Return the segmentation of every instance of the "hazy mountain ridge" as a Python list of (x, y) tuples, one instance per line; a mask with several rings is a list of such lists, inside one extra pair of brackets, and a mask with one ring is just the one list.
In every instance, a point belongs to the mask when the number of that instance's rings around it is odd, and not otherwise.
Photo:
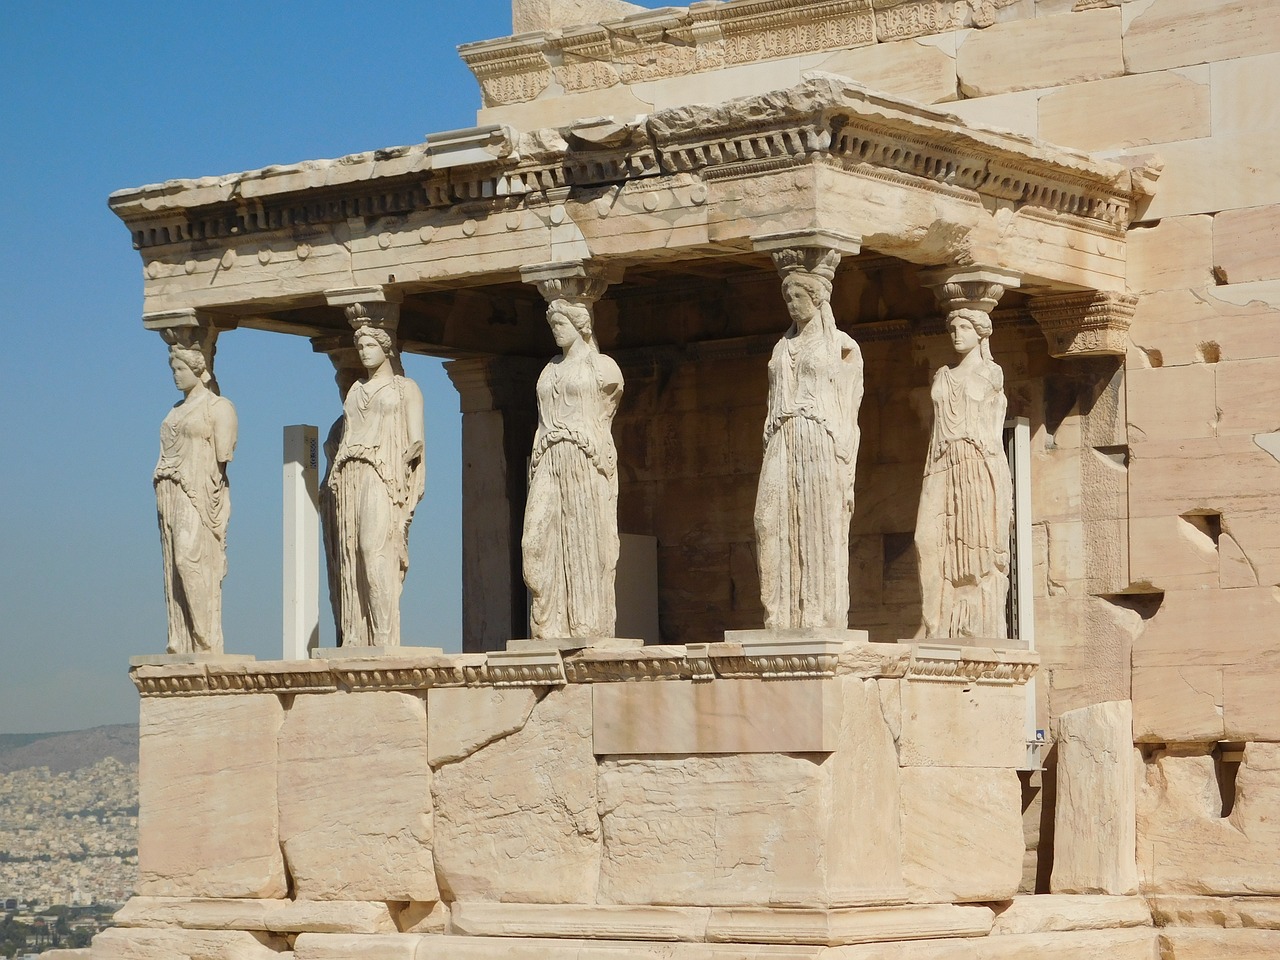
[(53, 774), (69, 772), (93, 766), (109, 756), (127, 764), (138, 764), (138, 726), (134, 724), (101, 726), (84, 730), (36, 734), (0, 734), (0, 774), (36, 767), (47, 767)]

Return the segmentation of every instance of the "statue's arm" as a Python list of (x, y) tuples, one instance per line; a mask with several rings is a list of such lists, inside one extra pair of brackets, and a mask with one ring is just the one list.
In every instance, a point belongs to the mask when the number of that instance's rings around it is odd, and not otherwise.
[(623, 392), (624, 383), (620, 368), (613, 359), (604, 354), (600, 354), (599, 371), (599, 384), (607, 405), (610, 418), (615, 414)]
[(425, 434), (424, 425), (424, 401), (420, 389), (412, 379), (404, 378), (402, 386), (402, 396), (405, 407), (406, 429), (409, 442), (405, 455), (407, 464), (423, 459)]
[(213, 406), (213, 441), (216, 460), (220, 463), (226, 463), (232, 460), (237, 440), (238, 428), (238, 421), (234, 405), (226, 399), (219, 396)]

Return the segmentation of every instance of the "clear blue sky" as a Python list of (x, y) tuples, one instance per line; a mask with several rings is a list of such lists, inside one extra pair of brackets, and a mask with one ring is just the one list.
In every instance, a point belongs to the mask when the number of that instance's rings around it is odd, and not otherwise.
[[(4, 342), (0, 350), (0, 733), (57, 730), (136, 720), (136, 695), (126, 676), (129, 655), (163, 652), (166, 628), (151, 473), (157, 456), (159, 423), (177, 398), (161, 339), (141, 329), (141, 261), (105, 201), (110, 191), (169, 179), (212, 175), (421, 141), (428, 132), (472, 126), (479, 90), (454, 47), (510, 32), (509, 0), (390, 2), (225, 2), (213, 5), (162, 1), (0, 3), (0, 160), (7, 212), (0, 242)], [(279, 657), (281, 624), (281, 426), (295, 422), (326, 426), (341, 412), (328, 363), (303, 339), (236, 330), (220, 338), (217, 367), (221, 388), (238, 408), (241, 435), (231, 473), (233, 505), (223, 607), (227, 650), (265, 658)], [(405, 370), (422, 385), (427, 407), (428, 490), (414, 522), (404, 608), (404, 642), (460, 649), (459, 415), (456, 395), (436, 361), (409, 356)], [(331, 643), (332, 627), (322, 609), (322, 643)]]

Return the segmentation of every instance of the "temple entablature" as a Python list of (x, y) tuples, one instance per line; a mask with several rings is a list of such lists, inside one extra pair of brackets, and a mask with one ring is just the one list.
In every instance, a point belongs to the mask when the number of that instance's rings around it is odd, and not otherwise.
[[(169, 182), (113, 194), (111, 208), (128, 224), (143, 259), (147, 313), (199, 308), (246, 326), (314, 336), (332, 334), (344, 325), (327, 290), (375, 286), (408, 301), (437, 299), (442, 292), (515, 284), (529, 264), (582, 260), (655, 272), (696, 272), (707, 260), (759, 269), (765, 265), (751, 239), (760, 235), (819, 229), (861, 236), (861, 255), (847, 258), (846, 269), (987, 264), (1020, 277), (1027, 298), (1072, 296), (1045, 309), (1056, 338), (1073, 349), (1072, 315), (1092, 330), (1124, 288), (1125, 230), (1147, 184), (1127, 168), (1015, 135), (971, 127), (944, 113), (877, 94), (840, 77), (815, 73), (795, 87), (709, 106), (681, 106), (626, 122), (598, 118), (555, 129), (521, 132), (500, 125), (431, 135), (426, 144), (200, 180)], [(466, 334), (424, 329), (423, 308), (406, 306), (405, 350), (470, 356)], [(1118, 349), (1106, 336), (1091, 338), (1091, 351)]]

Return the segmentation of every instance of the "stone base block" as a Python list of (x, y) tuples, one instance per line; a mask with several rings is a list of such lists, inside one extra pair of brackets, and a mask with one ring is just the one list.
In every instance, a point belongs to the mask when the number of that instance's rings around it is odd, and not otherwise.
[(935, 904), (856, 908), (839, 910), (794, 910), (740, 907), (720, 907), (712, 910), (706, 938), (716, 942), (839, 945), (953, 937), (982, 937), (991, 930), (994, 913), (989, 907)]
[(276, 736), (284, 715), (280, 700), (273, 694), (146, 698), (141, 701), (139, 763), (139, 894), (152, 896), (280, 898), (286, 894), (286, 879), (277, 826), (277, 765)]
[(217, 931), (173, 929), (136, 929), (110, 928), (95, 935), (90, 950), (91, 960), (234, 960), (279, 960), (280, 952), (287, 948), (286, 940), (268, 934), (239, 931)]
[(439, 898), (432, 855), (431, 771), (428, 764), (426, 700), (420, 693), (382, 690), (296, 695), (279, 737), (279, 802), (280, 838), (298, 898), (309, 900), (431, 901)]
[(293, 960), (416, 960), (422, 956), (419, 948), (428, 937), (418, 934), (399, 934), (366, 936), (339, 934), (304, 933), (298, 936), (294, 945)]
[(1157, 895), (1149, 898), (1151, 912), (1160, 926), (1185, 927), (1253, 928), (1280, 931), (1280, 897), (1232, 897), (1169, 895)]
[(311, 932), (368, 934), (396, 932), (397, 927), (385, 902), (267, 900), (263, 899), (190, 899), (155, 897), (133, 897), (115, 915), (112, 922), (119, 927), (225, 930), (283, 933)]
[(728, 679), (712, 683), (678, 680), (656, 683), (593, 684), (593, 742), (596, 755), (663, 755), (757, 753), (818, 753), (836, 751), (843, 704), (841, 681), (834, 679), (800, 679), (770, 683)]
[(908, 767), (902, 769), (902, 827), (904, 846), (904, 874), (913, 902), (994, 902), (1012, 899), (1020, 884), (1024, 849), (1021, 816), (1021, 787), (1016, 773), (1009, 769)]
[(1272, 960), (1280, 955), (1280, 931), (1251, 929), (1166, 929), (1159, 932), (1159, 955), (1162, 960)]
[(1000, 911), (990, 932), (995, 936), (1146, 927), (1152, 926), (1152, 909), (1144, 898), (1133, 896), (1050, 895), (1018, 896)]
[(672, 941), (697, 941), (705, 939), (712, 910), (708, 908), (563, 904), (559, 905), (471, 903), (454, 903), (451, 910), (452, 932), (467, 936)]

